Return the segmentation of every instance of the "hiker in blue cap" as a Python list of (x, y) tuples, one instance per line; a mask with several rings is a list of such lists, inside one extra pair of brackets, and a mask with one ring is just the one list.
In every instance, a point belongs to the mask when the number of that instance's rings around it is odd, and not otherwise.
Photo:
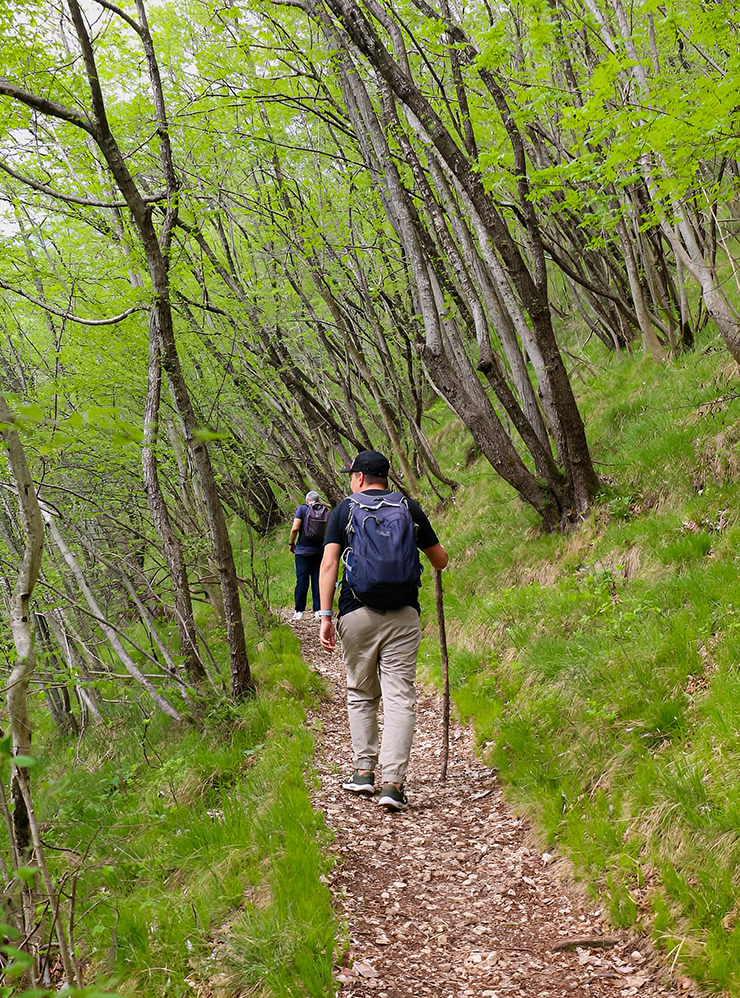
[[(434, 569), (442, 570), (450, 558), (417, 502), (388, 489), (389, 459), (373, 450), (360, 452), (342, 472), (350, 474), (351, 495), (334, 508), (328, 520), (320, 578), (320, 638), (324, 649), (333, 650), (339, 635), (346, 669), (348, 712), (355, 768), (342, 785), (348, 791), (372, 796), (375, 792), (375, 769), (380, 763), (383, 780), (379, 802), (394, 811), (404, 810), (408, 805), (404, 784), (412, 742), (415, 717), (415, 676), (421, 633), (418, 593), (422, 572), (418, 552), (421, 548)], [(344, 565), (336, 626), (333, 617), (332, 605), (340, 564)], [(382, 695), (384, 722), (382, 746), (379, 746), (378, 712)]]

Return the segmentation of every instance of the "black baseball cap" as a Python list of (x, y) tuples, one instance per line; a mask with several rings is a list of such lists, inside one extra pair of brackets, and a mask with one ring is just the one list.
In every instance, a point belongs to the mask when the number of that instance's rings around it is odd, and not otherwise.
[(360, 472), (381, 478), (388, 478), (390, 464), (388, 459), (382, 454), (373, 450), (361, 451), (348, 465), (340, 469), (340, 473), (345, 473)]

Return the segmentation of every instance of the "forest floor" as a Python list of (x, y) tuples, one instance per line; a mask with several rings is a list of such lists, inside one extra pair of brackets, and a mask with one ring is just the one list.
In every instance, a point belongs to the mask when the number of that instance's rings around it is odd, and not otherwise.
[(303, 620), (292, 624), (306, 660), (327, 682), (331, 693), (308, 722), (317, 731), (317, 767), (322, 785), (313, 794), (314, 807), (322, 812), (334, 837), (330, 848), (336, 859), (331, 876), (331, 889), (340, 919), (347, 925), (349, 947), (337, 969), (340, 998), (408, 998), (473, 996), (477, 998), (558, 998), (569, 995), (617, 998), (699, 994), (689, 979), (672, 979), (647, 938), (611, 930), (596, 902), (567, 879), (567, 862), (539, 851), (527, 826), (506, 804), (495, 773), (481, 763), (468, 730), (451, 722), (447, 780), (440, 782), (442, 700), (438, 694), (419, 688), (414, 745), (406, 785), (410, 806), (404, 813), (390, 813), (374, 799), (342, 790), (341, 782), (352, 770), (343, 665), (339, 653), (328, 654), (320, 645), (318, 623), (309, 612)]

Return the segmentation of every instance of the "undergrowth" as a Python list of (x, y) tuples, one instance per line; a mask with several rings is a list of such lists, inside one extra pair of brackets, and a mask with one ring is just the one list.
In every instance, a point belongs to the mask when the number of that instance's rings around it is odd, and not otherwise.
[(270, 633), (250, 658), (259, 693), (246, 703), (210, 702), (197, 727), (176, 727), (161, 715), (144, 718), (128, 731), (87, 733), (84, 757), (75, 746), (63, 748), (45, 764), (41, 785), (47, 842), (61, 841), (77, 855), (76, 894), (85, 909), (78, 907), (76, 933), (85, 943), (84, 960), (88, 973), (122, 996), (175, 996), (217, 993), (226, 998), (256, 993), (273, 996), (327, 996), (334, 993), (332, 974), (336, 925), (325, 880), (327, 833), (321, 816), (311, 808), (307, 786), (312, 779), (313, 733), (307, 717), (322, 691), (319, 679), (302, 663), (296, 639), (283, 627)]

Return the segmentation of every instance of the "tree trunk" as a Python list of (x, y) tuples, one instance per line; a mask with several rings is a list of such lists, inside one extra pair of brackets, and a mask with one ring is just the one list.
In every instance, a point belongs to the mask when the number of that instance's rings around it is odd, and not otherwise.
[(493, 410), (480, 382), (474, 373), (469, 378), (456, 366), (451, 365), (447, 354), (441, 351), (436, 354), (427, 346), (422, 353), (432, 380), (440, 394), (456, 413), (467, 427), (475, 427), (474, 440), (496, 472), (517, 491), (523, 501), (531, 505), (540, 516), (546, 530), (556, 529), (561, 517), (561, 507), (549, 489), (541, 486), (524, 464)]
[(92, 592), (76, 559), (66, 544), (49, 510), (43, 507), (41, 512), (56, 547), (75, 578), (80, 589), (83, 594), (94, 617), (125, 668), (129, 673), (149, 695), (161, 710), (176, 721), (182, 720), (180, 713), (161, 695), (141, 672), (125, 650), (116, 632), (108, 623)]
[[(31, 756), (31, 728), (27, 699), (30, 680), (36, 666), (36, 655), (30, 607), (30, 601), (41, 567), (44, 539), (44, 529), (33, 483), (23, 447), (14, 426), (14, 418), (4, 397), (0, 395), (0, 435), (6, 448), (8, 461), (18, 494), (25, 541), (20, 564), (10, 603), (10, 624), (17, 655), (7, 683), (6, 701), (13, 742), (13, 756)], [(14, 805), (13, 818), (13, 833), (16, 850), (22, 862), (28, 860), (31, 846), (29, 819), (19, 780), (18, 770), (14, 769), (11, 786), (11, 794)]]
[[(174, 335), (167, 259), (153, 226), (151, 211), (141, 196), (109, 127), (92, 45), (81, 10), (76, 0), (66, 0), (81, 48), (91, 94), (95, 125), (92, 133), (133, 216), (145, 255), (154, 293), (150, 316), (150, 332), (160, 344), (163, 366), (169, 378), (196, 474), (199, 480), (209, 520), (208, 524), (222, 586), (227, 637), (231, 663), (231, 693), (236, 699), (249, 695), (254, 691), (247, 655), (237, 576), (230, 539), (205, 441), (198, 439), (197, 423), (191, 397), (182, 371)], [(159, 138), (161, 157), (168, 187), (169, 203), (162, 234), (163, 245), (167, 248), (177, 213), (177, 184), (172, 163), (163, 99), (152, 42), (145, 22), (143, 3), (136, 1), (142, 24), (136, 27), (145, 48), (155, 103), (160, 121)]]
[(160, 344), (154, 332), (150, 329), (149, 346), (148, 386), (144, 418), (144, 439), (142, 449), (142, 468), (147, 499), (162, 546), (163, 554), (170, 573), (181, 648), (185, 670), (190, 682), (197, 687), (205, 679), (205, 670), (197, 650), (197, 638), (189, 585), (181, 546), (173, 528), (159, 480), (156, 450), (158, 434), (161, 387)]
[(4, 397), (0, 395), (0, 436), (6, 445), (8, 461), (17, 489), (25, 537), (25, 546), (10, 606), (10, 624), (17, 655), (17, 659), (8, 678), (6, 700), (12, 735), (13, 757), (19, 760), (13, 767), (12, 783), (13, 817), (12, 821), (13, 851), (20, 865), (27, 865), (32, 846), (46, 886), (48, 902), (52, 909), (54, 930), (59, 942), (59, 951), (69, 985), (81, 985), (79, 970), (66, 933), (68, 914), (61, 911), (59, 897), (52, 884), (46, 864), (35, 818), (31, 796), (29, 771), (23, 759), (31, 755), (31, 729), (27, 698), (29, 683), (36, 665), (36, 659), (30, 602), (40, 570), (44, 543), (44, 530), (42, 517), (24, 450), (14, 425), (13, 416)]

